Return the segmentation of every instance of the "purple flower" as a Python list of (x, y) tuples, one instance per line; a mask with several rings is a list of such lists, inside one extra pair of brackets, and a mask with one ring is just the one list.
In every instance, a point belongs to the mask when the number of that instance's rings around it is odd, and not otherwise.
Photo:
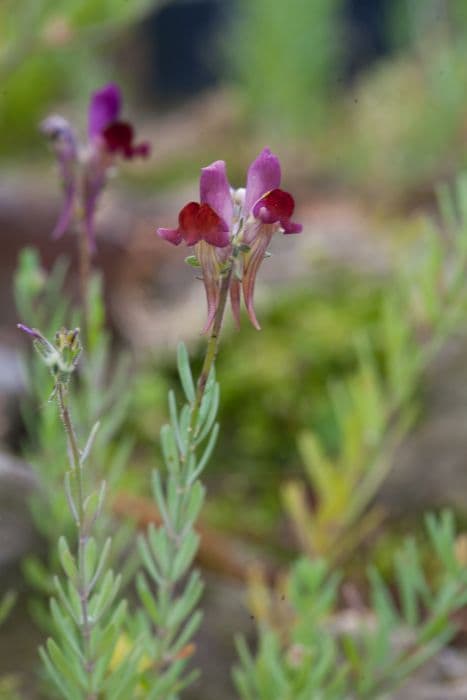
[(204, 331), (209, 329), (213, 321), (219, 300), (219, 292), (222, 264), (230, 255), (232, 248), (230, 241), (233, 216), (233, 205), (230, 186), (227, 179), (225, 162), (217, 161), (201, 170), (200, 185), (200, 203), (191, 202), (184, 206), (178, 217), (179, 224), (176, 229), (159, 228), (157, 234), (177, 246), (183, 241), (189, 246), (195, 246), (195, 252), (202, 270), (207, 301), (208, 317)]
[(148, 142), (134, 143), (134, 130), (132, 124), (120, 120), (120, 115), (122, 102), (120, 89), (114, 84), (110, 84), (92, 94), (88, 114), (88, 144), (80, 148), (71, 127), (62, 117), (56, 116), (49, 117), (41, 125), (42, 131), (52, 139), (58, 162), (65, 195), (62, 211), (53, 233), (54, 238), (60, 237), (69, 227), (73, 219), (77, 205), (81, 204), (85, 229), (90, 249), (95, 250), (94, 223), (95, 214), (98, 198), (106, 184), (109, 169), (113, 166), (117, 155), (129, 160), (138, 156), (147, 157), (151, 151)]
[(45, 358), (51, 357), (55, 353), (55, 349), (47, 339), (43, 336), (41, 332), (22, 323), (18, 323), (17, 328), (28, 335), (32, 338), (33, 344), (37, 351)]
[(61, 214), (52, 233), (52, 238), (58, 238), (63, 235), (68, 228), (73, 218), (77, 188), (77, 168), (78, 148), (75, 134), (69, 123), (59, 115), (52, 115), (43, 121), (41, 125), (42, 132), (51, 139), (57, 159), (64, 192), (64, 201)]
[(26, 324), (18, 323), (17, 328), (22, 331), (29, 335), (34, 339), (39, 341), (43, 340), (43, 336), (40, 333), (40, 332), (35, 329), (25, 325)]
[(243, 242), (251, 249), (245, 253), (242, 281), (243, 296), (249, 317), (255, 328), (260, 329), (254, 308), (254, 290), (257, 274), (273, 235), (276, 231), (281, 231), (285, 234), (298, 233), (302, 232), (302, 225), (291, 221), (295, 205), (292, 195), (279, 188), (281, 181), (281, 169), (279, 159), (266, 147), (250, 166), (248, 171), (243, 212), (245, 223)]
[(225, 161), (217, 161), (201, 170), (200, 185), (200, 204), (191, 202), (184, 206), (178, 217), (179, 224), (176, 229), (158, 228), (157, 234), (175, 245), (179, 245), (182, 241), (191, 246), (203, 241), (215, 247), (222, 248), (229, 245), (233, 213), (233, 206), (230, 187), (227, 179)]
[(178, 227), (173, 229), (159, 228), (157, 232), (159, 236), (175, 245), (185, 242), (189, 246), (195, 246), (195, 252), (202, 269), (208, 307), (208, 317), (205, 330), (209, 329), (213, 321), (218, 304), (221, 275), (229, 258), (235, 268), (230, 287), (231, 306), (235, 320), (239, 323), (241, 290), (249, 317), (255, 328), (260, 329), (255, 313), (253, 299), (256, 277), (273, 234), (278, 231), (288, 234), (301, 232), (302, 226), (291, 220), (295, 206), (293, 196), (279, 188), (282, 174), (279, 159), (266, 147), (250, 166), (247, 175), (246, 189), (232, 190), (227, 179), (225, 162), (218, 161), (201, 170), (200, 187), (200, 203), (192, 202), (184, 206), (179, 215)]
[(89, 106), (88, 123), (88, 133), (90, 142), (101, 146), (108, 155), (118, 154), (127, 159), (137, 156), (147, 157), (150, 152), (150, 146), (148, 142), (142, 142), (134, 145), (134, 129), (131, 123), (119, 120), (121, 109), (122, 99), (119, 87), (114, 84), (108, 84), (101, 89), (93, 93)]

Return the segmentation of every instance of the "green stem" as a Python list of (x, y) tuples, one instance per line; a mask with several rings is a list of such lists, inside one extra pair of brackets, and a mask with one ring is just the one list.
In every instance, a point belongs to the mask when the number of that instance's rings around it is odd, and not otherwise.
[(216, 358), (218, 350), (220, 333), (221, 330), (233, 272), (233, 264), (232, 260), (230, 266), (222, 278), (219, 297), (219, 301), (214, 320), (211, 333), (209, 338), (201, 371), (198, 379), (195, 400), (192, 407), (190, 426), (192, 434), (195, 429), (200, 408), (209, 375)]
[(81, 222), (77, 227), (79, 263), (79, 292), (82, 311), (81, 329), (81, 336), (84, 347), (88, 347), (89, 319), (89, 290), (91, 266), (91, 260), (89, 246), (83, 224)]
[[(83, 482), (83, 471), (80, 453), (67, 399), (67, 388), (60, 380), (57, 385), (56, 393), (60, 416), (65, 430), (70, 458), (70, 469), (76, 483), (76, 494), (78, 519), (77, 523), (78, 533), (78, 590), (81, 602), (82, 624), (81, 630), (82, 634), (85, 665), (85, 670), (89, 675), (93, 669), (93, 662), (91, 658), (90, 647), (91, 624), (88, 611), (88, 589), (85, 572), (85, 552), (88, 536), (85, 525), (84, 493)], [(96, 700), (94, 693), (88, 695), (87, 700)]]
[[(195, 398), (191, 410), (189, 434), (187, 449), (187, 454), (191, 454), (195, 448), (196, 428), (199, 411), (210, 372), (217, 355), (220, 335), (233, 272), (233, 264), (230, 264), (221, 281), (219, 300), (201, 371), (198, 379)], [(173, 605), (173, 594), (177, 581), (170, 572), (164, 584), (164, 588), (159, 597), (159, 612), (161, 620), (158, 633), (160, 643), (158, 664), (163, 665), (170, 661), (167, 655), (173, 631), (167, 624), (167, 617)], [(179, 495), (179, 508), (177, 522), (172, 523), (170, 539), (174, 552), (172, 561), (182, 545), (179, 528), (183, 529), (184, 517), (184, 509), (186, 505), (189, 492), (181, 481)], [(181, 455), (182, 463), (185, 455)]]

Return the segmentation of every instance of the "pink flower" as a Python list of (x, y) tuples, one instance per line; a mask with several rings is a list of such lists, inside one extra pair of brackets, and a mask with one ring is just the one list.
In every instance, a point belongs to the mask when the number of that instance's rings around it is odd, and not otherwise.
[(128, 160), (136, 156), (147, 157), (150, 152), (150, 146), (146, 141), (134, 145), (134, 130), (132, 124), (120, 120), (120, 116), (122, 100), (119, 87), (115, 84), (109, 84), (92, 94), (88, 114), (88, 135), (91, 143), (100, 144), (108, 154), (119, 154)]
[(289, 193), (279, 189), (281, 181), (281, 169), (279, 159), (266, 147), (253, 162), (248, 169), (243, 214), (245, 222), (243, 241), (251, 249), (244, 254), (242, 282), (243, 295), (249, 318), (256, 329), (260, 328), (254, 309), (254, 291), (257, 273), (264, 258), (274, 232), (281, 231), (285, 234), (298, 233), (302, 232), (302, 225), (291, 221), (295, 205), (294, 199)]
[(94, 93), (91, 97), (88, 114), (88, 144), (80, 147), (71, 126), (61, 116), (53, 116), (46, 119), (41, 126), (42, 131), (52, 139), (58, 162), (64, 190), (64, 201), (62, 211), (52, 236), (58, 238), (68, 229), (74, 217), (77, 203), (81, 203), (84, 214), (84, 223), (90, 249), (95, 250), (94, 221), (97, 201), (107, 181), (108, 171), (113, 166), (117, 155), (129, 160), (136, 156), (147, 157), (151, 151), (148, 142), (134, 143), (134, 130), (132, 124), (120, 120), (121, 106), (122, 102), (120, 89), (114, 84), (109, 84)]
[(42, 121), (41, 130), (51, 139), (57, 159), (64, 192), (64, 199), (61, 213), (52, 233), (53, 238), (60, 238), (69, 227), (73, 217), (78, 185), (77, 171), (78, 155), (78, 146), (75, 134), (70, 124), (64, 119), (57, 115), (53, 115)]
[(302, 226), (291, 220), (294, 209), (294, 200), (290, 194), (280, 189), (281, 171), (279, 160), (269, 149), (264, 149), (250, 166), (247, 175), (246, 189), (233, 191), (228, 183), (225, 162), (218, 161), (201, 170), (200, 187), (200, 203), (191, 202), (182, 209), (179, 215), (178, 227), (173, 229), (159, 228), (157, 232), (159, 236), (175, 245), (179, 245), (183, 241), (189, 246), (195, 246), (195, 252), (202, 269), (208, 305), (208, 316), (205, 331), (211, 326), (218, 306), (221, 277), (227, 265), (235, 265), (235, 273), (231, 278), (230, 293), (232, 309), (236, 321), (239, 322), (241, 289), (250, 320), (256, 328), (260, 328), (254, 310), (253, 299), (256, 276), (274, 232), (281, 231), (286, 234), (301, 232)]
[(225, 162), (217, 161), (201, 170), (200, 185), (200, 204), (191, 201), (180, 211), (177, 229), (158, 228), (157, 232), (159, 236), (175, 245), (179, 245), (183, 241), (189, 246), (195, 246), (195, 252), (202, 270), (207, 302), (208, 314), (205, 331), (211, 326), (218, 306), (222, 264), (230, 255), (232, 248), (230, 241), (233, 217), (233, 203), (229, 184), (227, 178)]
[(159, 236), (178, 246), (183, 240), (188, 246), (193, 246), (202, 241), (218, 248), (223, 248), (229, 245), (233, 213), (233, 206), (230, 187), (227, 179), (225, 161), (217, 161), (201, 170), (200, 185), (200, 204), (191, 201), (180, 211), (178, 219), (179, 224), (177, 229), (158, 228), (157, 232)]

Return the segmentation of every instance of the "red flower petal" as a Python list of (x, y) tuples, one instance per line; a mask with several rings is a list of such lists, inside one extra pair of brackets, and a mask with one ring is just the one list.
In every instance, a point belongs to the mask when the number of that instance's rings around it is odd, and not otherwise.
[(202, 240), (216, 247), (223, 247), (227, 245), (229, 241), (227, 232), (221, 218), (216, 213), (208, 204), (199, 204), (195, 202), (190, 202), (181, 211), (179, 215), (179, 228), (186, 243), (191, 246)]
[(201, 206), (195, 202), (190, 202), (180, 211), (179, 218), (179, 229), (187, 245), (193, 245), (202, 239), (198, 225), (198, 213)]
[(292, 216), (294, 210), (295, 204), (293, 197), (289, 193), (279, 189), (274, 189), (255, 203), (253, 210), (254, 216), (261, 219), (265, 223), (272, 223), (286, 221)]
[(132, 152), (133, 130), (132, 126), (128, 123), (124, 122), (114, 122), (103, 130), (102, 135), (105, 141), (106, 146), (111, 153), (120, 152), (124, 155), (131, 157)]

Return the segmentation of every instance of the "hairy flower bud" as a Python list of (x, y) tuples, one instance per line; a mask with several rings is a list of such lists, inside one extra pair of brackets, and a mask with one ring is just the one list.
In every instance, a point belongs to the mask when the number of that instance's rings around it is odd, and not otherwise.
[(53, 344), (38, 330), (20, 323), (16, 326), (22, 331), (29, 335), (33, 340), (33, 346), (45, 364), (49, 369), (56, 382), (67, 383), (70, 375), (75, 371), (82, 350), (79, 335), (79, 329), (68, 330), (63, 328), (56, 332)]

